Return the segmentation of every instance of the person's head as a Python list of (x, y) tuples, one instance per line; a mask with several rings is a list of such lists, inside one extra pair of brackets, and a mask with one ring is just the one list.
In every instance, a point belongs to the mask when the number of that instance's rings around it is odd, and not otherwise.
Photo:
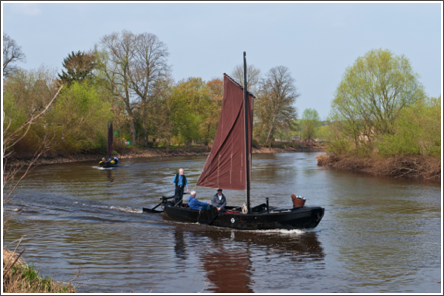
[(217, 192), (218, 195), (222, 195), (222, 189), (218, 189)]
[(183, 175), (184, 171), (181, 167), (179, 170), (179, 174), (182, 175)]
[(105, 158), (103, 156), (102, 161), (105, 161)]
[(194, 191), (191, 191), (190, 195), (194, 197), (196, 197), (197, 192), (193, 190)]

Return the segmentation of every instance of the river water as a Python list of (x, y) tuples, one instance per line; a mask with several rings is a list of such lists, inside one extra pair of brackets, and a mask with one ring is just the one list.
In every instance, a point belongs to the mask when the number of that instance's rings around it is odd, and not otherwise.
[[(315, 229), (287, 231), (241, 231), (172, 221), (162, 214), (142, 214), (142, 207), (152, 207), (159, 203), (159, 197), (174, 195), (173, 176), (181, 166), (192, 188), (195, 184), (206, 160), (205, 156), (184, 157), (123, 159), (119, 168), (99, 169), (94, 162), (39, 166), (26, 177), (11, 204), (5, 206), (5, 216), (25, 207), (23, 211), (12, 218), (2, 243), (7, 244), (24, 236), (20, 246), (27, 248), (23, 256), (45, 275), (53, 276), (56, 281), (69, 281), (82, 267), (82, 274), (74, 282), (82, 285), (77, 292), (113, 292), (194, 293), (198, 292), (321, 293), (442, 293), (441, 272), (441, 225), (441, 184), (403, 179), (384, 178), (325, 169), (316, 165), (316, 152), (306, 153), (253, 154), (251, 201), (253, 206), (263, 202), (269, 197), (271, 206), (291, 206), (291, 193), (306, 197), (306, 206), (321, 206), (325, 208), (324, 218)], [(224, 190), (229, 205), (241, 205), (244, 201), (244, 192)], [(209, 201), (216, 190), (196, 187), (198, 200)]]

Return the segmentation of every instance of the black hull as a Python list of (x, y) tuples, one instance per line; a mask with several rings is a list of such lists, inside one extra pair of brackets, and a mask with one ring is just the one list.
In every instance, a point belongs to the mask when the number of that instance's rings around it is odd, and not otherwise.
[(288, 229), (308, 229), (315, 228), (319, 223), (323, 217), (324, 213), (324, 208), (320, 207), (305, 207), (282, 209), (279, 211), (272, 211), (269, 213), (253, 213), (249, 214), (235, 213), (218, 213), (215, 207), (207, 211), (202, 211), (192, 210), (188, 208), (172, 207), (170, 203), (166, 203), (162, 206), (167, 216), (173, 220), (187, 222), (198, 222), (202, 224), (206, 224), (221, 227), (225, 227), (244, 230)]
[(99, 166), (102, 167), (106, 167), (104, 168), (111, 167), (118, 167), (118, 164), (113, 164), (106, 162), (104, 163), (100, 163)]

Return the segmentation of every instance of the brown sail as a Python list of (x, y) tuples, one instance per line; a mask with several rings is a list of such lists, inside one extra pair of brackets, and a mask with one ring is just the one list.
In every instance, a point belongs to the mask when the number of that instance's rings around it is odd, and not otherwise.
[[(246, 175), (245, 146), (246, 138), (245, 134), (244, 97), (244, 93), (243, 88), (232, 80), (228, 75), (224, 74), (224, 88), (222, 105), (222, 109), (217, 131), (211, 151), (207, 159), (203, 170), (196, 185), (201, 187), (226, 189), (231, 190), (246, 190)], [(251, 173), (251, 143), (253, 108), (253, 96), (248, 92), (248, 126), (249, 164)]]

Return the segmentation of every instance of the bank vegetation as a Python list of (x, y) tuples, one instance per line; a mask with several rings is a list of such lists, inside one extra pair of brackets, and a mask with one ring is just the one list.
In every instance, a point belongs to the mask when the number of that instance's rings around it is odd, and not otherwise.
[(399, 177), (403, 176), (429, 179), (437, 181), (441, 179), (441, 97), (427, 97), (423, 87), (419, 80), (419, 75), (414, 73), (408, 60), (404, 55), (397, 56), (388, 50), (377, 49), (367, 52), (363, 57), (359, 57), (351, 67), (347, 68), (335, 94), (326, 134), (327, 142), (326, 148), (327, 154), (318, 157), (318, 165), (326, 165), (339, 169), (368, 172), (372, 174)]
[(66, 283), (62, 282), (56, 282), (49, 276), (43, 276), (39, 274), (39, 270), (36, 270), (34, 266), (25, 263), (23, 259), (19, 258), (22, 253), (18, 254), (14, 251), (10, 251), (5, 249), (3, 251), (3, 293), (75, 293), (77, 288), (71, 281)]
[[(215, 136), (222, 106), (223, 90), (223, 79), (217, 78), (206, 81), (199, 77), (191, 77), (177, 81), (172, 78), (171, 66), (168, 62), (169, 53), (167, 45), (152, 33), (137, 34), (125, 30), (102, 36), (88, 51), (71, 51), (61, 63), (62, 71), (44, 67), (32, 70), (26, 70), (16, 66), (27, 58), (11, 37), (3, 35), (5, 57), (3, 67), (3, 114), (10, 126), (3, 136), (6, 137), (42, 109), (62, 86), (56, 100), (45, 114), (29, 126), (29, 131), (14, 147), (14, 156), (18, 158), (31, 157), (48, 137), (52, 139), (50, 151), (68, 154), (105, 154), (106, 148), (107, 124), (112, 121), (114, 129), (114, 154), (123, 154), (126, 148), (162, 148), (167, 150), (172, 147), (197, 145), (210, 146)], [(264, 75), (253, 65), (248, 65), (249, 89), (256, 94), (254, 120), (255, 142), (271, 147), (276, 138), (290, 140), (297, 114), (294, 105), (299, 94), (289, 69), (284, 66), (273, 67)], [(233, 78), (242, 83), (243, 69), (238, 64), (230, 74)]]

